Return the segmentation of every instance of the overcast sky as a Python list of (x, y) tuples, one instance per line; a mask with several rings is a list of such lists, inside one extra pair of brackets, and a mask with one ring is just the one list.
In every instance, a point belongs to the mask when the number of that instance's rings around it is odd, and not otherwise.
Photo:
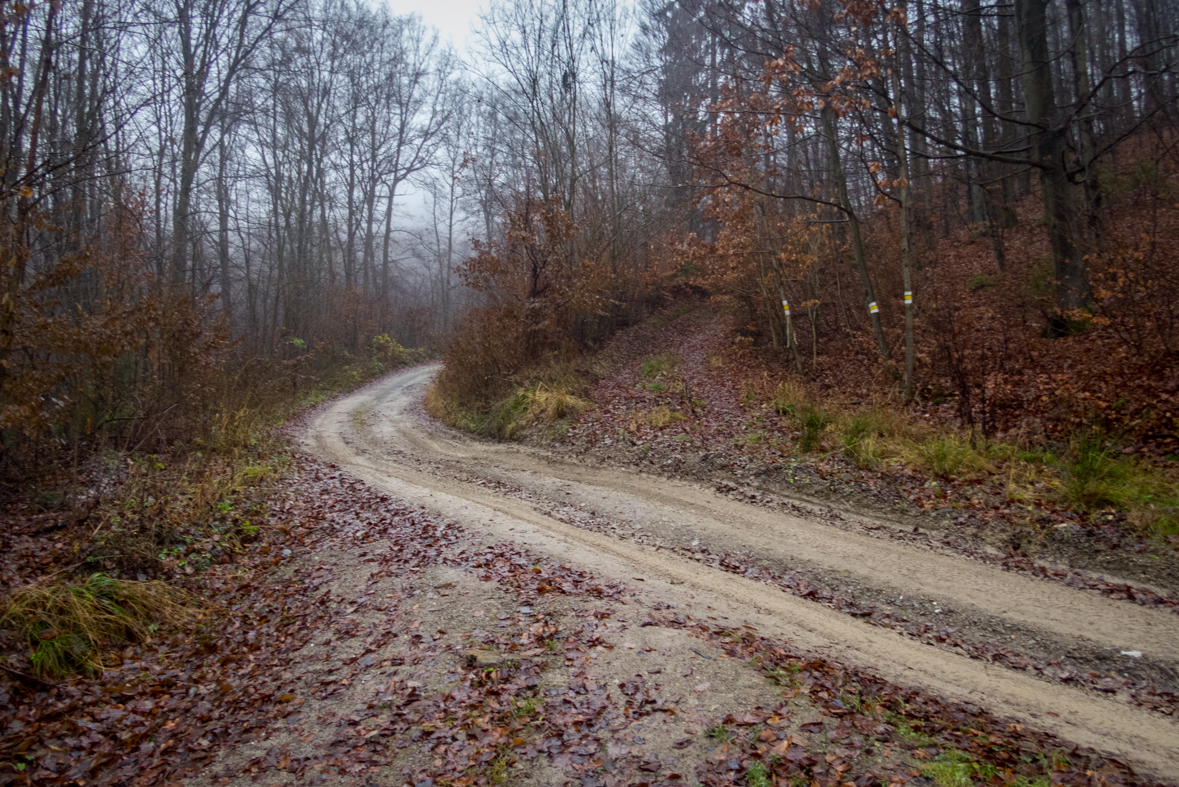
[[(460, 56), (465, 56), (470, 50), (471, 30), (481, 10), (487, 6), (487, 0), (384, 0), (394, 15), (419, 14), (426, 26), (437, 28), (442, 44), (451, 43)], [(427, 212), (426, 197), (411, 182), (401, 185), (396, 201), (397, 210), (404, 215), (408, 214), (411, 223), (425, 219)]]
[(420, 15), (424, 23), (439, 30), (441, 39), (444, 43), (449, 40), (460, 54), (465, 54), (468, 48), (466, 44), (472, 27), (476, 21), (481, 8), (486, 8), (487, 0), (386, 0), (388, 6), (394, 14), (401, 15), (415, 13)]

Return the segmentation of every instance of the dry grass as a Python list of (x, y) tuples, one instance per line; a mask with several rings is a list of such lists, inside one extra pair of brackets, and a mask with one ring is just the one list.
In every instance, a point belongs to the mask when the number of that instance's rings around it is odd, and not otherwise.
[(540, 386), (534, 393), (529, 411), (529, 415), (549, 423), (578, 415), (591, 405), (589, 401), (579, 397), (566, 390), (547, 390)]
[(81, 671), (94, 672), (102, 669), (102, 650), (122, 642), (142, 640), (158, 627), (183, 623), (195, 616), (195, 609), (185, 594), (163, 582), (118, 580), (97, 572), (81, 583), (45, 582), (18, 589), (6, 604), (0, 623), (16, 632), (32, 651), (30, 659), (35, 672), (41, 676), (58, 677)]
[(670, 376), (677, 371), (681, 363), (679, 356), (673, 354), (663, 355), (650, 357), (641, 362), (640, 371), (642, 377), (648, 379), (656, 379), (663, 376)]
[(586, 388), (586, 378), (595, 373), (554, 357), (525, 371), (499, 386), (500, 391), (511, 391), (488, 404), (482, 403), (475, 406), (465, 406), (461, 397), (455, 396), (451, 387), (442, 384), (442, 374), (427, 391), (426, 404), (428, 412), (448, 425), (466, 431), (502, 440), (511, 440), (530, 427), (544, 425), (557, 427), (589, 408), (592, 403), (578, 395)]
[(673, 423), (685, 420), (686, 416), (665, 406), (649, 411), (635, 411), (628, 418), (628, 429), (633, 432), (648, 428), (661, 429), (665, 428)]
[(1060, 486), (1059, 478), (1052, 469), (1041, 464), (1013, 458), (1004, 463), (1004, 494), (1009, 501), (1022, 504), (1033, 505), (1055, 496), (1057, 490)]
[(923, 468), (936, 477), (946, 479), (962, 478), (987, 473), (994, 473), (996, 470), (983, 453), (974, 446), (970, 440), (953, 434), (941, 434), (913, 443), (902, 449), (902, 457), (911, 465)]
[(921, 424), (915, 423), (896, 408), (883, 403), (878, 403), (862, 410), (837, 412), (836, 423), (841, 439), (844, 454), (860, 467), (874, 467), (887, 460), (902, 458), (906, 449), (926, 438), (928, 430)]

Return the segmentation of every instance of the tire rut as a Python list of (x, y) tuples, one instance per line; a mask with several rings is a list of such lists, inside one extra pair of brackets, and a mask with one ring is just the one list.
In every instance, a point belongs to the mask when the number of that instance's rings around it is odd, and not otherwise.
[[(500, 493), (484, 484), (451, 478), (439, 468), (459, 469), (476, 478), (505, 479), (535, 491), (538, 496), (584, 507), (617, 508), (617, 515), (641, 522), (661, 520), (682, 537), (705, 533), (727, 545), (777, 560), (810, 561), (899, 593), (946, 598), (1022, 626), (1062, 636), (1080, 636), (1103, 647), (1141, 650), (1171, 665), (1179, 652), (1179, 621), (1174, 614), (1115, 601), (964, 558), (934, 552), (737, 502), (708, 490), (628, 472), (579, 466), (515, 447), (492, 445), (427, 428), (414, 416), (413, 405), (434, 370), (428, 367), (404, 371), (328, 406), (315, 419), (303, 439), (307, 450), (342, 466), (370, 484), (500, 537), (523, 542), (617, 582), (643, 578), (643, 590), (703, 614), (721, 614), (750, 622), (793, 643), (904, 685), (920, 686), (946, 698), (969, 702), (1028, 723), (1076, 743), (1101, 749), (1156, 775), (1174, 777), (1179, 767), (1179, 721), (1108, 697), (1041, 680), (1026, 674), (932, 648), (756, 581), (703, 565), (684, 556), (571, 525), (528, 501)], [(363, 429), (354, 427), (352, 413), (370, 412)]]

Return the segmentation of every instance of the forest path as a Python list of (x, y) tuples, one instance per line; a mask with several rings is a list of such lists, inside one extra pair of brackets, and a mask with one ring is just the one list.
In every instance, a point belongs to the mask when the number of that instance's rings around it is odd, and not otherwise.
[[(1063, 654), (1105, 652), (1131, 669), (1148, 660), (1156, 672), (1175, 675), (1179, 662), (1179, 616), (1162, 609), (1151, 609), (880, 536), (834, 527), (815, 518), (788, 515), (739, 502), (707, 489), (629, 471), (581, 465), (540, 450), (482, 442), (438, 426), (422, 416), (420, 399), (437, 366), (402, 371), (336, 402), (317, 414), (303, 438), (305, 448), (382, 490), (502, 540), (511, 540), (612, 582), (642, 579), (641, 593), (697, 616), (724, 616), (756, 626), (762, 634), (786, 638), (794, 646), (905, 686), (922, 687), (945, 699), (972, 703), (1078, 744), (1109, 753), (1139, 769), (1173, 781), (1179, 776), (1179, 724), (1174, 717), (1133, 704), (1124, 697), (1084, 690), (933, 647), (753, 579), (697, 562), (666, 547), (709, 542), (772, 570), (787, 567), (848, 578), (870, 595), (916, 600), (931, 618), (952, 612), (956, 625), (1029, 636)], [(1125, 651), (1141, 651), (1142, 658), (1120, 655)]]

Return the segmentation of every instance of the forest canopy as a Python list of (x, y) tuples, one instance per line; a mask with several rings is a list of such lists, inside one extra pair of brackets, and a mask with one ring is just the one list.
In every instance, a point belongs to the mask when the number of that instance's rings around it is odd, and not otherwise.
[(448, 353), (439, 388), (456, 408), (477, 408), (503, 393), (505, 382), (547, 356), (577, 354), (676, 293), (709, 297), (748, 326), (748, 336), (792, 373), (830, 383), (855, 378), (882, 381), (905, 401), (953, 391), (962, 423), (992, 433), (1033, 412), (1062, 425), (1099, 422), (1170, 450), (1176, 427), (1179, 272), (1175, 257), (1179, 8), (1159, 0), (807, 2), (494, 0), (474, 24), (477, 44), (460, 57), (419, 19), (355, 0), (58, 0), (1, 4), (0, 153), (4, 281), (0, 304), (0, 422), (6, 463), (19, 463), (42, 446), (96, 445), (115, 433), (132, 445), (164, 444), (199, 429), (212, 397), (253, 378), (297, 382), (312, 362), (396, 355), (409, 345)]

